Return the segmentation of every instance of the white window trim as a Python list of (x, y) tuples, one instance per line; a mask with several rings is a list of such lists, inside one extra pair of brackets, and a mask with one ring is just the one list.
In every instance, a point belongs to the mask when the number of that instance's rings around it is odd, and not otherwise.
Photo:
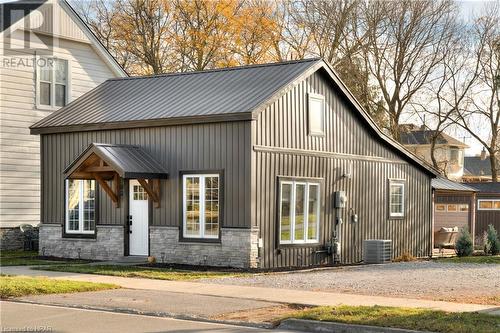
[[(323, 95), (314, 93), (308, 93), (308, 108), (307, 112), (308, 122), (308, 134), (312, 136), (324, 136), (325, 134), (326, 120), (325, 108), (326, 110), (325, 102), (325, 98)], [(317, 131), (313, 131), (311, 128), (311, 101), (312, 99), (321, 100), (322, 104), (322, 118), (323, 116), (322, 123), (322, 128), (321, 132)]]
[[(500, 202), (500, 199), (478, 199), (477, 209), (479, 210), (492, 211), (500, 211), (500, 209), (496, 208), (494, 208), (495, 204), (495, 202)], [(493, 204), (493, 208), (481, 208), (480, 205), (481, 202), (490, 202), (490, 200)]]
[[(404, 180), (394, 180), (394, 179), (389, 181), (389, 191), (388, 196), (389, 194), (389, 216), (392, 218), (400, 218), (405, 216), (405, 184)], [(398, 186), (402, 188), (402, 209), (401, 213), (396, 213), (392, 212), (392, 204), (391, 187), (394, 186)]]
[[(319, 242), (320, 215), (321, 209), (321, 184), (317, 182), (307, 181), (281, 180), (279, 187), (279, 226), (279, 243), (284, 245), (289, 244), (314, 244)], [(296, 191), (295, 189), (297, 184), (300, 185), (305, 185), (305, 205), (304, 209), (305, 213), (304, 230), (304, 240), (295, 240), (295, 197)], [(290, 240), (281, 240), (281, 233), (282, 199), (282, 188), (283, 184), (291, 184), (290, 213)], [(317, 223), (315, 239), (308, 239), (309, 211), (309, 185), (316, 185), (318, 188), (318, 198), (317, 219)]]
[[(40, 59), (44, 58), (49, 59), (56, 59), (65, 60), (67, 63), (67, 76), (66, 93), (66, 97), (65, 106), (71, 102), (71, 93), (72, 89), (71, 82), (71, 70), (72, 66), (71, 59), (65, 57), (57, 56), (44, 56), (36, 55), (35, 58), (36, 62), (35, 63), (35, 105), (37, 109), (44, 110), (54, 111), (62, 108), (61, 106), (49, 105), (44, 105), (40, 103)], [(51, 95), (50, 97), (51, 103), (55, 103), (55, 89), (53, 89), (55, 86), (55, 71), (52, 71)]]
[[(219, 239), (221, 227), (220, 211), (221, 207), (221, 179), (220, 174), (184, 174), (182, 180), (182, 193), (183, 207), (182, 205), (183, 213), (183, 238), (188, 239)], [(205, 177), (218, 177), (218, 197), (219, 231), (219, 235), (205, 235), (205, 214), (201, 212), (205, 212)], [(200, 194), (200, 201), (199, 205), (200, 209), (200, 226), (198, 235), (186, 234), (187, 226), (187, 221), (186, 210), (187, 206), (186, 189), (186, 179), (192, 177), (200, 177), (200, 186), (199, 190)]]
[(83, 230), (84, 222), (84, 208), (83, 210), (84, 204), (83, 202), (84, 198), (84, 187), (82, 183), (85, 180), (78, 180), (80, 183), (79, 190), (80, 188), (79, 199), (80, 199), (79, 204), (79, 225), (78, 223), (79, 229), (77, 230), (70, 230), (69, 227), (69, 186), (69, 181), (67, 178), (65, 181), (65, 232), (68, 234), (94, 234), (96, 226), (95, 215), (96, 197), (94, 194), (94, 230)]

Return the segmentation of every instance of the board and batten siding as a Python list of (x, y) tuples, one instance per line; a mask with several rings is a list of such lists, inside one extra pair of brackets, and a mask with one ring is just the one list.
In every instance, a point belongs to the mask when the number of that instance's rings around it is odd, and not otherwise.
[[(241, 228), (250, 228), (250, 155), (251, 139), (250, 122), (227, 122), (190, 125), (113, 130), (92, 131), (42, 135), (43, 162), (43, 198), (51, 198), (43, 201), (42, 222), (62, 224), (64, 220), (64, 169), (72, 162), (92, 143), (129, 144), (140, 146), (150, 153), (168, 171), (168, 180), (161, 180), (161, 208), (152, 208), (151, 226), (180, 226), (182, 204), (180, 194), (181, 190), (180, 171), (197, 171), (202, 172), (223, 170), (224, 206), (222, 227)], [(126, 195), (127, 189), (122, 187), (122, 192), (120, 208), (116, 208), (104, 191), (99, 189), (98, 224), (106, 224), (123, 225), (126, 220)]]
[[(29, 65), (12, 67), (8, 66), (0, 66), (0, 193), (0, 227), (14, 227), (24, 223), (37, 224), (40, 220), (40, 151), (39, 136), (29, 134), (29, 126), (54, 112), (57, 109), (37, 109), (35, 101), (36, 87), (35, 67)], [(64, 39), (60, 38), (54, 50), (53, 55), (69, 61), (71, 74), (70, 91), (69, 95), (72, 101), (108, 79), (116, 76), (101, 58), (95, 52), (89, 42)], [(33, 61), (36, 56), (32, 53), (21, 50), (1, 57)], [(1, 46), (5, 48), (5, 40)]]
[(479, 200), (486, 200), (491, 199), (500, 200), (500, 194), (496, 193), (482, 193), (480, 192), (476, 194), (476, 201), (477, 205), (476, 212), (476, 217), (475, 236), (482, 236), (484, 232), (488, 230), (488, 225), (492, 224), (497, 231), (500, 232), (500, 210), (480, 210), (478, 206), (479, 206)]
[[(397, 257), (405, 252), (420, 257), (431, 255), (432, 209), (431, 178), (419, 168), (403, 160), (378, 138), (372, 129), (363, 123), (356, 111), (336, 92), (324, 74), (318, 71), (300, 83), (260, 113), (252, 125), (253, 148), (252, 155), (252, 214), (253, 226), (259, 229), (259, 236), (264, 242), (259, 254), (262, 267), (302, 266), (331, 262), (330, 256), (316, 250), (324, 250), (327, 243), (331, 240), (335, 217), (333, 203), (335, 191), (346, 191), (347, 205), (342, 214), (343, 221), (341, 236), (341, 262), (354, 263), (362, 260), (363, 239), (391, 239), (393, 243), (393, 256)], [(321, 201), (320, 241), (319, 245), (280, 246), (277, 241), (278, 227), (278, 176), (322, 178)], [(325, 137), (309, 136), (307, 124), (307, 95), (310, 91), (325, 96), (326, 112), (326, 121)], [(405, 217), (400, 219), (388, 219), (388, 179), (405, 179)], [(349, 211), (358, 214), (358, 224), (349, 224)], [(342, 178), (343, 174), (350, 172), (352, 179)]]

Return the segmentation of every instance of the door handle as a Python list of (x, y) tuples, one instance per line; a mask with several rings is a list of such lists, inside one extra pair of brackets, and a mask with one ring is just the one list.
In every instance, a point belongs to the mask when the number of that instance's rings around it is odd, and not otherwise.
[(132, 230), (129, 230), (130, 235), (132, 232)]

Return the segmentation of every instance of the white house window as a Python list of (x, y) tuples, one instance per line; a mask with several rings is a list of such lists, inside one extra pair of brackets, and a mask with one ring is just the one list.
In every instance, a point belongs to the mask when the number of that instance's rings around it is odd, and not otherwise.
[(324, 135), (325, 119), (325, 109), (324, 96), (317, 94), (308, 93), (308, 113), (309, 135)]
[(37, 103), (39, 107), (61, 107), (66, 105), (68, 101), (69, 89), (69, 65), (67, 60), (54, 58), (46, 58), (40, 57), (37, 62), (38, 73), (37, 78), (38, 83), (37, 88)]
[(220, 182), (219, 175), (215, 174), (199, 175), (190, 175), (183, 175), (183, 237), (188, 238), (200, 238), (217, 239), (219, 236), (220, 220)]
[(404, 182), (400, 181), (390, 181), (389, 197), (389, 201), (390, 217), (404, 217)]
[(319, 241), (320, 202), (320, 187), (319, 183), (304, 181), (280, 181), (280, 187), (279, 228), (280, 244), (290, 244), (315, 243)]
[(95, 230), (95, 180), (66, 180), (66, 223), (65, 232), (71, 234), (93, 234)]
[(478, 200), (478, 210), (500, 210), (500, 199), (494, 199), (488, 200), (490, 199), (486, 200)]

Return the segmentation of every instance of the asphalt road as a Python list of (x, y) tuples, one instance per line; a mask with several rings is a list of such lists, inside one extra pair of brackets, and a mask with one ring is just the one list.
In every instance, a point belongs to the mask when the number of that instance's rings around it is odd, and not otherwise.
[(184, 333), (197, 332), (221, 332), (234, 333), (277, 332), (288, 332), (290, 331), (268, 330), (210, 323), (138, 315), (115, 313), (100, 311), (76, 309), (60, 307), (0, 301), (1, 322), (0, 327), (2, 332), (28, 331), (33, 332), (83, 332), (87, 333), (102, 332), (110, 333), (117, 332), (121, 333), (130, 332), (180, 332)]

